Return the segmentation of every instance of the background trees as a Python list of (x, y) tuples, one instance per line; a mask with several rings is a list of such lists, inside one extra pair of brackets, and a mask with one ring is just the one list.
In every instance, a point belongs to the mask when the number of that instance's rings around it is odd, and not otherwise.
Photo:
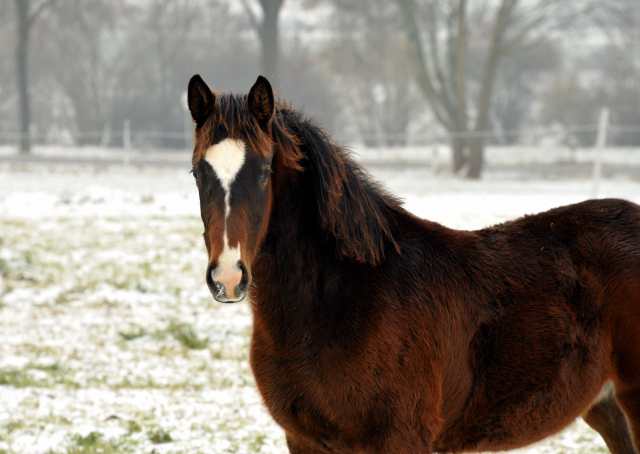
[(411, 74), (407, 69), (408, 64), (405, 51), (405, 40), (401, 30), (401, 22), (394, 4), (384, 0), (372, 0), (366, 3), (360, 2), (337, 1), (332, 21), (335, 25), (333, 36), (324, 52), (329, 63), (330, 75), (336, 96), (341, 103), (342, 133), (349, 137), (359, 136), (368, 147), (392, 146), (402, 146), (407, 144), (412, 133), (426, 129), (425, 114), (428, 109), (420, 95)]
[(566, 132), (564, 140), (586, 145), (594, 138), (579, 128), (594, 124), (601, 106), (610, 107), (612, 124), (630, 126), (611, 132), (610, 140), (621, 145), (639, 145), (640, 135), (631, 127), (640, 124), (640, 7), (635, 0), (565, 2), (558, 0), (456, 0), (444, 2), (435, 0), (241, 0), (151, 0), (139, 3), (122, 0), (18, 0), (0, 3), (0, 142), (34, 139), (38, 143), (120, 145), (124, 120), (130, 120), (137, 146), (185, 147), (185, 112), (179, 103), (190, 75), (200, 73), (213, 87), (244, 93), (259, 73), (268, 74), (279, 91), (348, 141), (373, 147), (428, 143), (445, 134), (454, 151), (453, 171), (474, 178), (481, 174), (483, 145), (487, 143), (518, 143), (533, 136), (524, 132), (542, 126)]
[(19, 149), (21, 153), (29, 153), (31, 144), (30, 135), (30, 124), (31, 120), (29, 95), (28, 88), (28, 65), (29, 43), (30, 34), (34, 24), (38, 17), (45, 8), (51, 4), (53, 0), (15, 0), (16, 26), (16, 49), (15, 53), (16, 65), (16, 73), (17, 87), (19, 96), (20, 130)]
[(450, 134), (454, 157), (453, 168), (458, 172), (466, 165), (466, 177), (478, 178), (482, 167), (485, 133), (490, 126), (495, 86), (503, 60), (511, 55), (521, 53), (531, 47), (530, 36), (535, 41), (540, 39), (540, 35), (566, 25), (572, 17), (580, 17), (590, 8), (588, 4), (569, 7), (561, 0), (540, 0), (533, 2), (522, 2), (518, 0), (503, 0), (496, 2), (459, 0), (447, 2), (432, 0), (397, 0), (404, 22), (410, 66), (419, 87), (432, 108), (437, 120)]
[(261, 13), (260, 18), (255, 12), (249, 0), (241, 0), (252, 26), (259, 37), (261, 53), (261, 71), (264, 76), (277, 83), (279, 76), (280, 49), (279, 36), (279, 16), (284, 0), (259, 0), (259, 4), (261, 8)]

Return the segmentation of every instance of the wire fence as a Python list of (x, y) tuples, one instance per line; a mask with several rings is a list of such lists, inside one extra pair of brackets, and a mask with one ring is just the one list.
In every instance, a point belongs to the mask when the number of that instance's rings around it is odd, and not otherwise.
[[(526, 145), (539, 144), (545, 141), (553, 141), (572, 147), (587, 147), (594, 144), (598, 131), (598, 124), (562, 127), (558, 126), (504, 130), (496, 129), (480, 131), (470, 131), (448, 132), (442, 131), (393, 133), (385, 131), (364, 132), (356, 131), (336, 131), (333, 136), (346, 143), (362, 143), (368, 147), (413, 146), (450, 143), (453, 139), (481, 139), (487, 144), (515, 144)], [(128, 130), (125, 128), (116, 130), (74, 132), (62, 131), (46, 134), (33, 134), (29, 137), (34, 145), (74, 146), (81, 145), (95, 145), (105, 147), (124, 147), (127, 143), (138, 149), (158, 148), (183, 149), (192, 147), (193, 133), (191, 129), (179, 131), (143, 130)], [(609, 144), (614, 145), (631, 145), (640, 146), (640, 125), (608, 125)], [(23, 137), (19, 132), (0, 131), (0, 145), (17, 145)]]

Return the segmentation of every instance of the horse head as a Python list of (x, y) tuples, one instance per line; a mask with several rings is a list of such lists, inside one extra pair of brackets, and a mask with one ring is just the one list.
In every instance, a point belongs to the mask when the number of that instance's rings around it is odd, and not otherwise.
[(208, 253), (208, 265), (206, 273), (206, 282), (214, 298), (220, 302), (236, 302), (244, 299), (251, 279), (250, 265), (265, 234), (271, 207), (272, 191), (270, 178), (274, 147), (272, 136), (272, 124), (275, 108), (273, 91), (267, 79), (260, 76), (247, 96), (214, 94), (198, 74), (189, 81), (188, 92), (188, 104), (192, 117), (196, 124), (192, 172), (199, 191), (201, 214), (204, 225), (204, 238)]

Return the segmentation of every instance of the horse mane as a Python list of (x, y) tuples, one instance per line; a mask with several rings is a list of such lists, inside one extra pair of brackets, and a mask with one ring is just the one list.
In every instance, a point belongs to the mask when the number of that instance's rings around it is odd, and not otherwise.
[[(346, 149), (334, 143), (326, 132), (311, 120), (287, 106), (279, 105), (274, 122), (274, 137), (283, 137), (279, 144), (280, 150), (288, 161), (302, 164), (305, 174), (311, 179), (318, 206), (319, 221), (324, 232), (336, 239), (338, 254), (365, 264), (376, 265), (385, 257), (385, 243), (389, 242), (399, 254), (400, 248), (392, 236), (393, 212), (401, 211), (400, 200), (388, 193), (359, 165), (350, 156)], [(286, 136), (293, 136), (293, 140), (286, 140)]]

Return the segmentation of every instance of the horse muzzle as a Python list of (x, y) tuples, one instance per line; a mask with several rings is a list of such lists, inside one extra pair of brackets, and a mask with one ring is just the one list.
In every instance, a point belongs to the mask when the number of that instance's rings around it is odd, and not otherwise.
[(209, 289), (214, 299), (219, 302), (224, 303), (233, 303), (242, 301), (246, 296), (249, 278), (248, 272), (246, 266), (240, 260), (232, 266), (217, 266), (215, 262), (212, 262), (207, 269), (206, 281)]

